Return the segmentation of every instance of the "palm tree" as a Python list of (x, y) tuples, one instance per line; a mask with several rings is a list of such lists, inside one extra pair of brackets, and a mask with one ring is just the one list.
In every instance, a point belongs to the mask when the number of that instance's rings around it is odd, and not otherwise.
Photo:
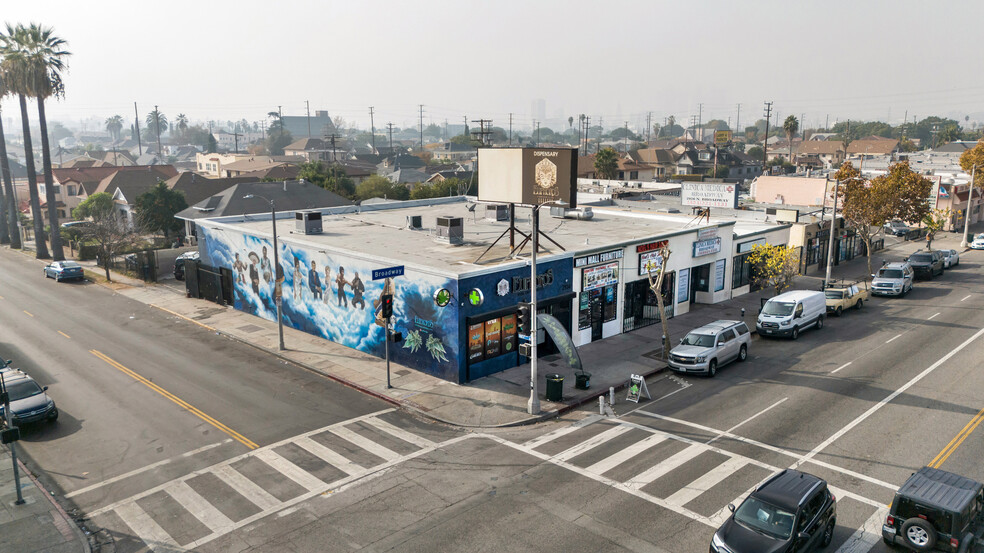
[[(7, 226), (11, 247), (17, 249), (22, 247), (19, 231), (17, 209), (8, 157), (7, 155), (5, 137), (2, 124), (2, 117), (0, 117), (0, 173), (2, 173), (2, 182), (5, 193), (4, 197), (6, 201), (2, 204), (4, 213), (0, 213), (0, 218), (7, 222)], [(0, 74), (0, 100), (8, 94), (2, 74)]]
[(114, 115), (106, 120), (105, 124), (106, 126), (106, 130), (111, 133), (115, 140), (119, 141), (120, 137), (120, 133), (123, 127), (123, 120), (122, 116), (118, 115)]
[(56, 260), (64, 259), (59, 230), (58, 215), (53, 181), (44, 104), (45, 98), (62, 96), (65, 90), (59, 73), (65, 68), (63, 59), (71, 53), (60, 49), (67, 43), (52, 34), (52, 29), (33, 24), (28, 26), (7, 24), (7, 34), (2, 36), (0, 48), (4, 57), (1, 67), (11, 93), (17, 94), (20, 104), (25, 146), (25, 158), (35, 233), (36, 258), (41, 259), (50, 259), (45, 239), (44, 222), (40, 206), (27, 106), (27, 96), (37, 99), (42, 145), (43, 170), (45, 179), (51, 246)]
[(161, 113), (157, 108), (146, 115), (145, 122), (147, 126), (154, 134), (156, 138), (160, 138), (160, 135), (167, 131), (168, 127), (168, 120), (165, 114)]
[(188, 118), (184, 113), (179, 113), (176, 118), (176, 127), (179, 132), (183, 135), (187, 131), (188, 127)]
[(790, 163), (793, 163), (792, 147), (792, 140), (799, 128), (799, 123), (796, 117), (790, 114), (784, 121), (783, 128), (787, 136), (789, 143), (789, 159)]

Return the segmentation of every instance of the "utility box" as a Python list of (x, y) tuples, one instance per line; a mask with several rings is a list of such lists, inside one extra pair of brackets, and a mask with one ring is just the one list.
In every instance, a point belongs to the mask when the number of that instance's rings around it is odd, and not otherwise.
[(463, 234), (463, 218), (459, 217), (442, 216), (437, 218), (436, 223), (436, 241), (453, 245), (460, 245), (464, 243)]
[(307, 235), (318, 234), (322, 234), (322, 215), (320, 211), (316, 210), (295, 211), (296, 231)]

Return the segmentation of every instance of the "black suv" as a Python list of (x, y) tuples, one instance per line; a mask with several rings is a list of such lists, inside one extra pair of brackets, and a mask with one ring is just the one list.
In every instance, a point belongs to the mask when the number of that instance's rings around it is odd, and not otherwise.
[(787, 469), (770, 478), (749, 495), (737, 509), (732, 505), (727, 506), (733, 513), (714, 535), (709, 549), (710, 553), (801, 553), (830, 545), (836, 523), (836, 498), (828, 489), (826, 482), (818, 477), (791, 469)]
[(944, 257), (942, 252), (937, 250), (931, 251), (919, 251), (912, 254), (906, 259), (914, 271), (916, 277), (923, 277), (931, 279), (936, 275), (942, 275), (944, 272)]
[(896, 493), (882, 531), (884, 541), (891, 545), (900, 544), (912, 550), (923, 552), (930, 551), (967, 552), (974, 551), (975, 545), (984, 545), (980, 540), (984, 530), (984, 484), (940, 469), (925, 467), (910, 476)]

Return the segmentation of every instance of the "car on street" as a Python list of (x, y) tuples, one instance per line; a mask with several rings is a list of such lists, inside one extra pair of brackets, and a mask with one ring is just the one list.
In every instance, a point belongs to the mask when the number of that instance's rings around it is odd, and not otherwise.
[(824, 289), (824, 293), (826, 301), (826, 310), (828, 314), (832, 313), (838, 317), (842, 315), (843, 311), (852, 308), (858, 310), (862, 309), (864, 302), (869, 299), (869, 292), (866, 281), (862, 287), (857, 283), (832, 282)]
[(43, 270), (46, 278), (53, 278), (57, 281), (68, 280), (72, 279), (79, 280), (84, 280), (84, 272), (82, 267), (76, 261), (55, 261), (45, 266)]
[(953, 249), (949, 249), (947, 250), (939, 250), (942, 252), (944, 259), (944, 265), (947, 270), (958, 265), (960, 260), (958, 251)]
[(911, 475), (895, 494), (882, 529), (883, 540), (890, 545), (902, 545), (908, 549), (921, 552), (932, 551), (945, 551), (963, 553), (984, 551), (984, 540), (980, 539), (984, 531), (984, 484), (956, 474), (930, 467), (924, 467)]
[(910, 255), (906, 260), (912, 268), (917, 278), (924, 278), (931, 279), (935, 276), (942, 275), (945, 269), (944, 264), (944, 258), (942, 252), (938, 250), (928, 251), (920, 250)]
[(980, 233), (982, 234), (977, 234), (973, 241), (969, 244), (969, 248), (972, 249), (979, 250), (984, 249), (984, 233)]
[[(9, 403), (13, 425), (43, 421), (55, 421), (58, 417), (59, 413), (54, 401), (47, 394), (48, 387), (39, 385), (36, 381), (25, 373), (17, 370), (12, 370), (3, 373), (4, 385), (9, 395)], [(5, 417), (4, 407), (0, 403), (0, 416)]]
[(813, 475), (790, 469), (786, 469), (775, 475), (757, 488), (736, 508), (732, 503), (728, 505), (731, 515), (712, 537), (709, 553), (802, 553), (826, 547), (830, 544), (836, 524), (836, 498), (829, 490), (826, 481)]
[(190, 251), (182, 254), (176, 258), (173, 272), (174, 278), (178, 280), (183, 280), (185, 273), (185, 261), (190, 260), (198, 261), (201, 257), (198, 251)]
[(914, 280), (914, 272), (911, 266), (906, 262), (884, 263), (872, 277), (871, 290), (873, 295), (903, 296), (912, 289)]
[(825, 293), (818, 291), (794, 290), (785, 292), (766, 301), (757, 318), (756, 329), (760, 337), (787, 336), (796, 340), (802, 330), (813, 327), (819, 330), (824, 326), (826, 311)]
[(748, 327), (744, 322), (735, 320), (719, 320), (695, 329), (688, 333), (681, 341), (679, 345), (670, 351), (668, 364), (672, 370), (685, 373), (702, 373), (712, 377), (716, 375), (718, 367), (735, 360), (742, 362), (746, 360), (751, 339)]
[(901, 221), (897, 220), (893, 220), (885, 223), (884, 226), (886, 233), (891, 234), (895, 236), (903, 236), (907, 234), (910, 230), (908, 226)]

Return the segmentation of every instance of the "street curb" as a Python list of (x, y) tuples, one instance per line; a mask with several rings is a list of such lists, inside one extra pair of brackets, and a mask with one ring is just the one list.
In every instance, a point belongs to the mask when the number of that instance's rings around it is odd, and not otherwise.
[(70, 517), (64, 509), (55, 499), (52, 493), (48, 491), (32, 473), (21, 459), (17, 459), (18, 463), (24, 474), (26, 474), (34, 484), (55, 508), (68, 525), (72, 528), (73, 532), (82, 544), (84, 553), (91, 553), (91, 547), (88, 539), (78, 526), (74, 519)]

